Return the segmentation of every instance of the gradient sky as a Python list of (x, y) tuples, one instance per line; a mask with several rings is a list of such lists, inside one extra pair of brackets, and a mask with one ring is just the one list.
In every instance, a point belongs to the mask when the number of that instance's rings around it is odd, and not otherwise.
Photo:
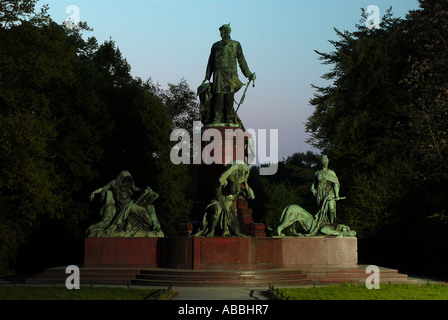
[[(418, 8), (418, 0), (256, 0), (190, 0), (39, 0), (38, 7), (49, 4), (51, 17), (57, 22), (64, 22), (70, 15), (65, 9), (72, 4), (79, 8), (80, 20), (87, 22), (93, 31), (84, 35), (96, 37), (100, 43), (110, 39), (114, 40), (132, 68), (132, 74), (145, 80), (151, 78), (166, 89), (168, 83), (177, 83), (184, 77), (194, 91), (202, 83), (212, 44), (220, 39), (218, 27), (231, 22), (232, 32), (231, 37), (241, 43), (250, 69), (258, 75), (254, 88), (250, 87), (239, 114), (247, 129), (278, 129), (279, 141), (279, 161), (296, 152), (316, 151), (304, 141), (308, 138), (304, 125), (314, 108), (308, 104), (315, 91), (310, 84), (325, 86), (326, 82), (320, 78), (330, 67), (321, 64), (314, 50), (329, 52), (334, 50), (328, 40), (337, 40), (334, 29), (354, 31), (361, 18), (361, 9), (371, 5), (377, 5), (382, 15), (391, 6), (395, 17), (404, 17), (407, 12)], [(239, 71), (241, 81), (247, 82)], [(237, 102), (243, 90), (236, 96)]]

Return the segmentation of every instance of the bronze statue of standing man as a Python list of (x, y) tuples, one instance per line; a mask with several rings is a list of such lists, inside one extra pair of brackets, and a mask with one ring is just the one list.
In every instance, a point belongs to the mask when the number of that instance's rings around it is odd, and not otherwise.
[(213, 77), (211, 88), (212, 99), (211, 100), (211, 112), (210, 116), (211, 123), (235, 123), (235, 112), (233, 108), (234, 94), (240, 90), (243, 84), (238, 77), (237, 62), (244, 76), (250, 80), (255, 80), (255, 74), (250, 71), (244, 56), (241, 44), (237, 41), (230, 39), (231, 30), (230, 23), (219, 28), (222, 40), (213, 44), (206, 71), (206, 75), (203, 84), (208, 81)]

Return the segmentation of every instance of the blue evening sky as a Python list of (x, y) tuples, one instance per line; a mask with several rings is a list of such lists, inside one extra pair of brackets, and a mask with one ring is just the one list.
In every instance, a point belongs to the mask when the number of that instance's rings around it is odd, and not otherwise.
[[(212, 44), (220, 39), (218, 27), (231, 22), (232, 32), (231, 37), (241, 43), (250, 69), (258, 75), (254, 88), (250, 87), (239, 114), (246, 127), (256, 131), (260, 129), (278, 129), (279, 142), (278, 149), (280, 161), (296, 152), (316, 151), (304, 141), (308, 138), (304, 125), (314, 108), (308, 104), (315, 91), (310, 84), (325, 85), (322, 75), (329, 70), (330, 66), (322, 65), (314, 51), (329, 52), (334, 49), (328, 41), (337, 39), (334, 29), (354, 31), (361, 18), (361, 9), (374, 4), (380, 9), (381, 17), (390, 6), (395, 17), (404, 17), (407, 12), (418, 8), (418, 0), (238, 0), (190, 0), (40, 0), (38, 5), (49, 4), (51, 17), (57, 22), (63, 23), (71, 14), (66, 12), (68, 5), (78, 6), (80, 20), (87, 22), (93, 31), (84, 35), (96, 37), (100, 43), (110, 39), (114, 40), (132, 68), (132, 74), (145, 80), (151, 78), (166, 89), (168, 83), (177, 83), (184, 77), (195, 92), (204, 78), (206, 65)], [(240, 71), (240, 79), (246, 84), (246, 80)]]

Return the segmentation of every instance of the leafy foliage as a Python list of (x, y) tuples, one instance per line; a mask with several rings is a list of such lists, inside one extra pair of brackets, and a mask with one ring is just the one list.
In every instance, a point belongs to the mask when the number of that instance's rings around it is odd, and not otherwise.
[(191, 206), (189, 170), (185, 167), (172, 165), (168, 155), (172, 144), (169, 140), (173, 119), (181, 118), (184, 110), (179, 104), (177, 109), (168, 104), (176, 99), (183, 103), (183, 95), (188, 93), (189, 113), (194, 114), (194, 96), (183, 79), (179, 85), (170, 85), (171, 90), (162, 97), (157, 96), (148, 83), (130, 75), (131, 68), (112, 40), (99, 45), (94, 37), (84, 40), (82, 33), (91, 29), (83, 22), (80, 29), (69, 29), (52, 21), (45, 8), (41, 13), (34, 13), (35, 0), (10, 1), (1, 0), (0, 31), (0, 161), (0, 273), (13, 269), (27, 270), (27, 266), (40, 267), (35, 261), (45, 261), (46, 265), (54, 263), (79, 263), (82, 256), (82, 240), (87, 227), (98, 220), (98, 203), (88, 204), (88, 196), (91, 191), (115, 178), (121, 170), (130, 170), (140, 187), (148, 185), (161, 195), (156, 204), (156, 210), (162, 225), (170, 235), (174, 232), (175, 223), (187, 221)]
[[(336, 51), (329, 53), (318, 53), (323, 63), (332, 65), (333, 69), (322, 77), (332, 82), (328, 87), (316, 87), (316, 95), (310, 102), (316, 109), (305, 126), (312, 136), (310, 142), (330, 156), (330, 165), (334, 168), (347, 195), (347, 200), (339, 204), (338, 209), (352, 228), (357, 231), (360, 242), (370, 241), (370, 257), (388, 257), (388, 263), (403, 264), (407, 267), (423, 267), (413, 256), (417, 250), (425, 256), (424, 261), (441, 266), (447, 262), (446, 257), (427, 254), (436, 243), (446, 243), (448, 237), (437, 231), (443, 225), (431, 223), (433, 215), (444, 211), (448, 204), (446, 196), (448, 185), (446, 160), (447, 152), (446, 135), (447, 121), (447, 53), (448, 1), (420, 0), (420, 10), (411, 11), (404, 20), (393, 17), (390, 9), (382, 19), (381, 28), (371, 30), (365, 27), (365, 13), (355, 32), (335, 30), (340, 40), (331, 41)], [(438, 236), (438, 240), (428, 236), (428, 232)]]
[(412, 36), (413, 45), (417, 48), (417, 52), (409, 58), (410, 65), (405, 76), (402, 80), (407, 89), (404, 94), (409, 97), (407, 104), (403, 105), (403, 112), (409, 119), (407, 123), (400, 124), (408, 131), (409, 148), (414, 158), (408, 168), (411, 175), (416, 179), (430, 183), (448, 180), (447, 174), (448, 138), (447, 134), (448, 122), (448, 79), (448, 1), (421, 1), (421, 10), (416, 10), (409, 13), (406, 26)]
[(21, 21), (31, 16), (34, 12), (34, 7), (38, 0), (0, 0), (0, 25), (3, 27), (7, 27), (16, 22)]
[[(305, 153), (296, 153), (278, 163), (278, 170), (276, 174), (272, 176), (259, 176), (259, 167), (252, 167), (249, 178), (249, 184), (253, 190), (256, 198), (250, 205), (254, 210), (254, 220), (264, 222), (268, 228), (273, 230), (278, 226), (282, 212), (288, 205), (296, 204), (301, 206), (310, 212), (314, 212), (317, 208), (316, 200), (311, 192), (311, 186), (314, 176), (315, 171), (319, 162), (318, 156), (310, 152)], [(289, 229), (284, 231), (288, 233)]]

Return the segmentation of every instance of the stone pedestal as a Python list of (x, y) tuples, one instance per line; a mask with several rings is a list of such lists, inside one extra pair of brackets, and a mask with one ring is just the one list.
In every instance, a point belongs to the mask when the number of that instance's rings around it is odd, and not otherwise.
[(125, 267), (190, 269), (194, 270), (209, 269), (244, 270), (291, 268), (357, 268), (357, 238), (303, 238), (287, 237), (265, 238), (250, 237), (244, 238), (235, 237), (223, 238), (218, 237), (212, 238), (173, 237), (169, 238), (85, 238), (85, 267)]
[(243, 197), (240, 196), (237, 201), (236, 208), (237, 206), (238, 219), (240, 223), (241, 231), (244, 234), (253, 237), (266, 237), (265, 229), (266, 229), (265, 225), (261, 223), (255, 223), (252, 216), (253, 210), (249, 208), (247, 200)]
[(221, 127), (208, 127), (203, 130), (202, 135), (202, 163), (200, 169), (200, 200), (209, 203), (213, 198), (219, 177), (225, 170), (228, 163), (237, 160), (247, 163), (246, 152), (246, 147), (251, 134), (245, 134), (241, 128), (223, 126)]
[[(207, 126), (202, 133), (202, 162), (199, 174), (199, 197), (196, 204), (195, 215), (192, 219), (196, 223), (194, 231), (197, 231), (198, 225), (201, 223), (205, 208), (214, 197), (219, 178), (225, 170), (228, 163), (237, 160), (247, 163), (247, 158), (246, 149), (251, 135), (240, 128), (227, 126)], [(242, 196), (235, 203), (242, 233), (249, 236), (262, 237), (266, 236), (264, 224), (258, 223), (254, 223), (252, 216), (252, 209), (248, 207), (247, 201)]]
[(84, 251), (84, 267), (146, 267), (150, 268), (157, 267), (158, 265), (160, 251), (158, 247), (159, 239), (161, 239), (156, 237), (134, 238), (122, 238), (118, 237), (114, 238), (102, 237), (98, 238), (91, 237), (85, 238)]

